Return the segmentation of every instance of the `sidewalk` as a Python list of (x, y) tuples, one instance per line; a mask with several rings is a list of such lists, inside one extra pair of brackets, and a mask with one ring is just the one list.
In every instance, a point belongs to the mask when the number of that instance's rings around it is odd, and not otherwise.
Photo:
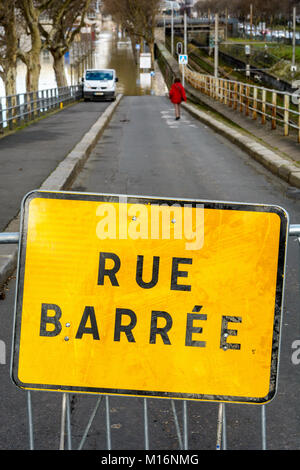
[(274, 174), (284, 180), (299, 192), (300, 189), (300, 144), (296, 142), (296, 135), (285, 137), (281, 134), (281, 130), (271, 130), (269, 122), (263, 126), (243, 114), (230, 108), (223, 104), (218, 102), (194, 89), (188, 83), (186, 86), (187, 95), (194, 104), (183, 104), (184, 107), (193, 115), (219, 133), (223, 135), (244, 150), (253, 158), (259, 162)]
[(286, 159), (291, 160), (299, 164), (299, 172), (300, 170), (300, 143), (297, 142), (296, 132), (292, 129), (289, 136), (284, 137), (282, 127), (272, 130), (270, 121), (263, 125), (260, 123), (259, 115), (257, 120), (252, 120), (250, 113), (248, 117), (243, 113), (217, 101), (193, 89), (188, 85), (190, 92), (198, 98), (199, 102), (212, 111), (217, 113), (221, 116), (228, 120), (234, 125), (239, 127), (241, 132), (252, 137), (253, 139), (262, 143)]
[[(75, 104), (57, 113), (30, 125), (26, 128), (0, 139), (0, 199), (1, 203), (0, 216), (0, 232), (19, 232), (19, 213), (24, 196), (30, 191), (40, 189), (57, 191), (66, 189), (87, 158), (110, 119), (123, 95), (119, 95), (114, 103), (95, 102)], [(0, 289), (14, 270), (16, 266), (18, 247), (14, 244), (10, 245), (0, 244)]]
[(0, 231), (3, 231), (8, 224), (16, 215), (20, 207), (22, 199), (29, 191), (39, 188), (44, 181), (49, 175), (74, 147), (97, 120), (110, 103), (78, 103), (64, 109), (63, 110), (38, 121), (21, 130), (5, 136), (0, 139), (0, 199), (1, 203), (0, 218)]

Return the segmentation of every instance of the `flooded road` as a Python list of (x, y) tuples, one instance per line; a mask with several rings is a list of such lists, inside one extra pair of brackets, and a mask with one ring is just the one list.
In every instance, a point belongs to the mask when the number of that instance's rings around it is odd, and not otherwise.
[(104, 30), (100, 35), (98, 42), (97, 40), (94, 56), (94, 68), (112, 68), (116, 70), (119, 80), (117, 88), (118, 92), (128, 96), (150, 95), (157, 94), (162, 94), (166, 91), (158, 70), (143, 72), (139, 69), (139, 64), (135, 63), (134, 56), (130, 39), (119, 34)]
[[(93, 55), (93, 68), (112, 68), (116, 69), (119, 80), (117, 88), (117, 92), (126, 95), (141, 95), (158, 94), (158, 82), (162, 94), (166, 91), (159, 75), (159, 71), (155, 70), (155, 74), (150, 74), (150, 70), (146, 73), (140, 73), (139, 67), (135, 62), (131, 43), (129, 38), (122, 36), (115, 31), (103, 29), (95, 43), (95, 49)], [(56, 81), (53, 68), (53, 61), (50, 53), (46, 51), (41, 54), (41, 70), (39, 82), (39, 89), (42, 90), (56, 88)], [(26, 66), (20, 61), (17, 67), (17, 93), (26, 93), (26, 88), (25, 82), (26, 74)], [(65, 67), (68, 84), (76, 84), (72, 80), (71, 67), (69, 61), (66, 59)], [(3, 82), (0, 78), (0, 97), (6, 96)]]

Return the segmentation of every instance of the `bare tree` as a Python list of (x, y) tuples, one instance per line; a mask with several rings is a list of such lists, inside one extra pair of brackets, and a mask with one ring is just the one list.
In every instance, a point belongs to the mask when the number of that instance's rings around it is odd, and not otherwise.
[(19, 56), (26, 65), (27, 69), (26, 78), (26, 86), (27, 92), (36, 91), (38, 90), (40, 70), (41, 67), (40, 62), (40, 54), (43, 46), (39, 26), (39, 18), (42, 13), (53, 5), (57, 0), (16, 0), (16, 6), (19, 8), (24, 20), (25, 27), (31, 47), (27, 50), (19, 51)]
[(17, 55), (18, 41), (15, 8), (15, 2), (12, 0), (1, 0), (0, 5), (0, 24), (1, 28), (0, 39), (0, 67), (1, 65), (0, 76), (4, 83), (6, 95), (12, 95), (16, 94), (16, 77)]
[(246, 21), (249, 16), (250, 8), (252, 4), (254, 17), (258, 20), (268, 20), (269, 23), (276, 18), (280, 18), (284, 17), (288, 19), (292, 6), (300, 5), (300, 0), (222, 0), (199, 0), (195, 5), (196, 10), (200, 13), (205, 13), (209, 10), (213, 13), (220, 13), (225, 11), (225, 9), (229, 12), (231, 16), (237, 18), (241, 21)]
[(133, 37), (139, 40), (144, 39), (149, 46), (152, 57), (152, 62), (154, 59), (154, 34), (156, 17), (159, 11), (160, 4), (160, 0), (104, 0), (105, 12), (112, 15), (113, 19), (127, 31), (131, 37)]
[(54, 69), (58, 88), (59, 87), (68, 85), (65, 73), (64, 60), (64, 54), (68, 51), (76, 36), (80, 31), (84, 24), (87, 12), (91, 4), (91, 0), (66, 0), (61, 2), (56, 2), (47, 9), (47, 13), (50, 20), (49, 24), (50, 28), (46, 28), (45, 25), (40, 24), (39, 27), (42, 35), (45, 40), (44, 46), (49, 50), (53, 57), (54, 63)]

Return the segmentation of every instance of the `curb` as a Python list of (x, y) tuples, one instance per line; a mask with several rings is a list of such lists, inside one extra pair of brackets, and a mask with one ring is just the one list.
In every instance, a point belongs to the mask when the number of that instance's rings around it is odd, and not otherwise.
[(273, 173), (293, 186), (300, 189), (300, 167), (296, 165), (292, 162), (283, 158), (265, 146), (248, 137), (241, 133), (209, 116), (205, 113), (195, 108), (191, 105), (186, 103), (182, 103), (182, 107), (188, 111), (191, 115), (207, 125), (217, 132), (225, 137), (246, 152), (257, 161)]
[[(107, 108), (81, 140), (65, 158), (47, 178), (41, 185), (40, 190), (50, 190), (55, 191), (66, 190), (74, 180), (79, 171), (80, 171), (110, 120), (121, 100), (123, 95), (119, 94), (114, 102)], [(17, 266), (18, 254), (18, 246), (15, 244), (4, 244), (0, 246), (0, 289), (2, 289), (10, 276), (13, 274)], [(20, 221), (20, 213), (9, 223), (4, 232), (18, 232)]]

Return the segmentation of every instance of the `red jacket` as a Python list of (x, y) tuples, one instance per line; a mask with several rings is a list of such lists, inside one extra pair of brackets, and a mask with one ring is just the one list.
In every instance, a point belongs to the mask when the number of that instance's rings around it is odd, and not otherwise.
[(177, 82), (172, 85), (170, 90), (169, 93), (169, 98), (170, 98), (172, 103), (177, 104), (182, 103), (180, 102), (185, 101), (187, 100), (185, 91), (181, 83), (179, 82)]

